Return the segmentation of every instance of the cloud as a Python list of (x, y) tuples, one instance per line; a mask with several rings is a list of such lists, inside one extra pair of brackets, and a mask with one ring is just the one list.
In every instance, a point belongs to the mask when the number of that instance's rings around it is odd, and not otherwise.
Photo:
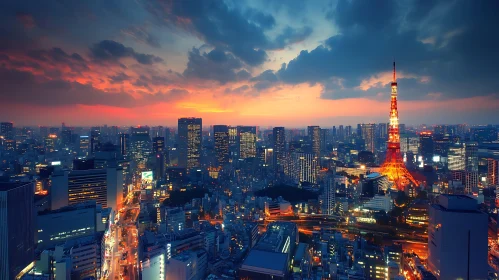
[(22, 22), (23, 26), (27, 29), (31, 29), (35, 27), (36, 25), (36, 23), (32, 15), (31, 14), (23, 13), (17, 13), (16, 16), (17, 19), (21, 24)]
[(214, 49), (207, 53), (205, 52), (201, 53), (199, 49), (193, 48), (188, 55), (188, 63), (183, 75), (188, 78), (190, 78), (216, 81), (222, 84), (230, 82), (234, 82), (238, 80), (238, 78), (247, 78), (249, 73), (246, 70), (242, 69), (244, 65), (240, 60), (231, 54), (219, 49)]
[(108, 77), (111, 83), (121, 83), (130, 79), (130, 76), (129, 76), (122, 72), (120, 72), (114, 75)]
[(137, 52), (132, 48), (126, 47), (122, 44), (112, 40), (105, 40), (93, 45), (90, 49), (92, 55), (94, 59), (104, 61), (117, 61), (122, 58), (132, 57), (138, 62), (142, 64), (149, 65), (156, 63), (163, 62), (162, 58), (149, 54), (145, 54)]
[(126, 35), (131, 37), (137, 41), (148, 45), (155, 48), (160, 48), (161, 46), (159, 39), (154, 35), (147, 31), (148, 30), (144, 27), (138, 26), (129, 26), (131, 27), (122, 30), (122, 33)]

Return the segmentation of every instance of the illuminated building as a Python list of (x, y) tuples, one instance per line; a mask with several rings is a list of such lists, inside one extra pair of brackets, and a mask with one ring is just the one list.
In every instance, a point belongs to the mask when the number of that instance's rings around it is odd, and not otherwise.
[(121, 206), (123, 195), (123, 181), (124, 179), (122, 167), (110, 167), (103, 169), (78, 170), (54, 172), (51, 177), (52, 185), (49, 192), (51, 195), (51, 209), (54, 210), (65, 206), (72, 205), (94, 200), (104, 208), (110, 207), (115, 210)]
[(165, 146), (165, 142), (164, 137), (159, 137), (153, 137), (153, 153), (156, 154), (163, 153), (164, 151)]
[(129, 134), (124, 133), (120, 133), (119, 136), (119, 140), (120, 152), (122, 156), (127, 156), (129, 151)]
[(160, 228), (165, 228), (162, 230), (164, 233), (171, 232), (179, 232), (184, 230), (186, 221), (185, 214), (184, 210), (182, 208), (178, 208), (160, 207), (161, 219), (157, 222), (161, 224)]
[(62, 130), (61, 135), (61, 143), (63, 146), (63, 147), (67, 148), (71, 145), (72, 141), (72, 132), (70, 129), (66, 128)]
[(417, 185), (415, 180), (405, 167), (400, 151), (400, 142), (399, 125), (397, 101), (397, 87), (395, 67), (395, 63), (394, 62), (393, 77), (393, 81), (391, 84), (391, 104), (389, 128), (388, 134), (389, 134), (387, 145), (386, 159), (381, 168), (381, 174), (385, 175), (394, 184), (394, 188), (402, 190), (410, 183)]
[(85, 156), (85, 157), (88, 156), (90, 145), (90, 141), (89, 136), (80, 136), (79, 143), (80, 151), (80, 155)]
[(130, 146), (130, 150), (131, 158), (139, 162), (144, 162), (150, 154), (151, 150), (150, 145), (151, 140), (149, 134), (150, 130), (149, 127), (144, 127), (140, 126), (138, 127), (131, 127)]
[(202, 148), (202, 118), (179, 118), (178, 121), (178, 150), (179, 154), (178, 163), (179, 167), (187, 168), (188, 173), (191, 168), (200, 167), (200, 160)]
[(101, 136), (101, 131), (100, 127), (92, 127), (90, 133), (90, 155), (93, 155), (96, 151), (100, 144)]
[(285, 157), (285, 151), (286, 147), (285, 138), (285, 128), (283, 127), (274, 127), (273, 130), (273, 153), (274, 161), (273, 159), (275, 173), (277, 174), (283, 172), (283, 168)]
[(428, 132), (422, 132), (420, 133), (419, 142), (419, 152), (423, 157), (423, 161), (426, 163), (431, 163), (433, 157), (434, 151), (434, 143), (433, 136), (432, 132), (426, 131)]
[(180, 254), (172, 257), (168, 262), (166, 266), (166, 279), (185, 280), (204, 279), (206, 271), (207, 265), (207, 253), (203, 250), (198, 250), (196, 251), (187, 251)]
[(456, 144), (449, 147), (448, 158), (448, 170), (451, 171), (464, 171), (465, 169), (465, 147), (460, 144)]
[(319, 170), (319, 159), (315, 154), (307, 153), (293, 152), (287, 159), (288, 163), (286, 165), (284, 170), (285, 174), (292, 179), (295, 183), (308, 182), (313, 184), (317, 184), (317, 177)]
[(239, 148), (239, 159), (253, 158), (257, 157), (256, 156), (256, 126), (238, 126), (238, 131), (237, 144)]
[(321, 130), (319, 126), (308, 126), (307, 129), (307, 133), (309, 142), (311, 146), (311, 152), (317, 156), (319, 159), (320, 157), (321, 137)]
[(487, 165), (488, 169), (487, 176), (487, 182), (489, 186), (495, 186), (499, 185), (499, 160), (497, 159), (490, 158), (488, 159), (487, 160)]
[(475, 142), (468, 142), (470, 143), (465, 143), (464, 147), (465, 151), (465, 191), (467, 193), (471, 193), (478, 190), (477, 189), (479, 181), (478, 170), (478, 144)]
[(236, 145), (237, 139), (237, 127), (228, 127), (229, 137), (229, 146), (232, 145)]
[(141, 262), (140, 271), (142, 280), (165, 280), (166, 275), (165, 268), (166, 263), (165, 250), (157, 250), (153, 254), (149, 254), (145, 260)]
[(376, 148), (375, 143), (375, 137), (376, 125), (374, 124), (363, 124), (361, 125), (362, 135), (363, 140), (364, 138), (365, 144), (365, 150), (370, 152), (375, 153)]
[(35, 212), (34, 205), (34, 188), (33, 183), (0, 183), (0, 280), (8, 280), (13, 279), (24, 271), (24, 269), (34, 261), (34, 248), (35, 240), (34, 236), (35, 230), (35, 223), (34, 216)]
[(57, 139), (57, 135), (53, 134), (49, 134), (49, 135), (46, 139), (45, 137), (44, 144), (45, 152), (50, 153), (50, 152), (54, 152), (56, 148)]
[(215, 151), (217, 163), (218, 166), (223, 166), (229, 163), (229, 130), (228, 126), (224, 125), (216, 125), (213, 127), (214, 133), (214, 139)]
[(324, 191), (323, 190), (324, 209), (323, 214), (330, 215), (334, 215), (335, 213), (336, 197), (336, 189), (335, 172), (332, 170), (328, 172), (329, 173), (325, 176)]
[(477, 200), (473, 198), (463, 195), (440, 195), (437, 200), (437, 204), (432, 204), (429, 209), (428, 244), (428, 269), (439, 279), (487, 279), (488, 263), (487, 259), (488, 255), (488, 215), (478, 210)]
[(374, 197), (365, 203), (364, 202), (363, 208), (366, 209), (378, 211), (382, 210), (386, 212), (387, 213), (391, 211), (393, 207), (393, 201), (389, 195), (383, 195), (376, 194)]
[(379, 173), (374, 172), (367, 175), (364, 178), (361, 182), (361, 188), (362, 196), (364, 197), (368, 197), (372, 198), (382, 190), (386, 190), (388, 187), (389, 183), (387, 177)]
[(6, 139), (13, 139), (14, 137), (14, 132), (13, 123), (9, 122), (4, 122), (0, 123), (0, 136), (2, 136)]

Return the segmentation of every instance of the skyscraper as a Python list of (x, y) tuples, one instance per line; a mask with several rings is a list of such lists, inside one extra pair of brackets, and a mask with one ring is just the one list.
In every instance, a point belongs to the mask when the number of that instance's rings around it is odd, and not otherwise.
[(465, 190), (466, 193), (471, 193), (477, 190), (479, 181), (478, 170), (478, 144), (475, 142), (469, 142), (465, 144), (465, 169), (466, 173)]
[(13, 139), (14, 135), (13, 123), (11, 122), (3, 122), (1, 123), (0, 124), (0, 136), (2, 136), (6, 139)]
[(101, 132), (100, 127), (92, 127), (90, 133), (90, 150), (89, 154), (92, 155), (95, 153), (100, 144), (100, 138)]
[(285, 158), (285, 150), (286, 146), (285, 141), (285, 128), (283, 127), (274, 127), (273, 130), (273, 142), (274, 148), (273, 146), (274, 168), (276, 174), (282, 172), (283, 170), (283, 166)]
[(179, 118), (178, 121), (178, 146), (179, 156), (178, 163), (179, 167), (187, 168), (188, 172), (192, 168), (200, 166), (200, 162), (202, 147), (202, 118)]
[(375, 153), (375, 147), (376, 149), (375, 142), (375, 133), (376, 125), (374, 124), (362, 124), (361, 127), (362, 139), (364, 139), (365, 143), (365, 150), (370, 152)]
[(124, 133), (120, 133), (119, 136), (119, 138), (120, 152), (122, 156), (127, 156), (129, 151), (129, 134)]
[(29, 266), (34, 260), (34, 246), (35, 242), (34, 235), (35, 230), (34, 209), (34, 188), (33, 183), (0, 183), (0, 280), (6, 280), (15, 279), (23, 270), (26, 274), (25, 268)]
[(488, 169), (487, 176), (487, 180), (488, 186), (495, 186), (499, 185), (499, 161), (498, 159), (490, 158), (487, 161)]
[(488, 263), (487, 259), (488, 255), (488, 244), (487, 240), (488, 230), (488, 215), (478, 210), (477, 201), (473, 198), (462, 195), (440, 195), (436, 204), (431, 205), (429, 211), (428, 242), (428, 269), (439, 279), (487, 279)]
[(165, 146), (165, 142), (164, 137), (156, 136), (158, 137), (153, 137), (153, 153), (155, 154), (159, 154), (164, 152)]
[(149, 127), (137, 126), (139, 127), (131, 127), (130, 146), (130, 150), (132, 158), (138, 162), (143, 163), (149, 155), (151, 151), (151, 146), (150, 131)]
[(321, 130), (319, 126), (308, 126), (307, 131), (308, 138), (311, 146), (311, 152), (320, 158), (321, 137)]
[(433, 157), (434, 151), (434, 143), (433, 136), (432, 132), (428, 131), (425, 131), (420, 133), (419, 142), (419, 153), (422, 155), (424, 163), (431, 162)]
[(328, 173), (325, 177), (323, 197), (324, 205), (324, 214), (329, 215), (333, 215), (334, 213), (336, 201), (335, 199), (336, 191), (335, 174), (334, 170), (332, 170), (328, 172)]
[(213, 128), (214, 132), (213, 137), (214, 135), (214, 141), (215, 149), (217, 164), (219, 166), (223, 166), (229, 162), (229, 129), (227, 125), (215, 125)]
[(344, 141), (345, 137), (345, 133), (344, 126), (342, 125), (340, 125), (338, 129), (337, 136), (337, 137), (339, 141)]
[(241, 159), (252, 158), (256, 157), (256, 126), (238, 126), (238, 134), (237, 141), (239, 149), (239, 158)]

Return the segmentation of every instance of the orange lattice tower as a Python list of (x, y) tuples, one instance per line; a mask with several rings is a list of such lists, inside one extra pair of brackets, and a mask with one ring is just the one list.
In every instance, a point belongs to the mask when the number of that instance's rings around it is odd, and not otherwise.
[(395, 62), (393, 64), (393, 81), (391, 84), (391, 101), (390, 120), (388, 132), (389, 138), (388, 137), (386, 157), (385, 161), (381, 167), (381, 174), (386, 176), (390, 181), (394, 183), (394, 187), (400, 190), (404, 190), (405, 187), (411, 183), (417, 185), (416, 181), (406, 168), (400, 152), (400, 142), (399, 125), (397, 103), (397, 88)]

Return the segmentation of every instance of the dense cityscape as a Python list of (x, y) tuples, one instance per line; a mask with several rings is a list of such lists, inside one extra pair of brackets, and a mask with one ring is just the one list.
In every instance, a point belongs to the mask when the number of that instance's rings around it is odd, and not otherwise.
[(498, 22), (498, 2), (394, 1), (209, 1), (111, 1), (104, 3), (65, 3), (49, 0), (45, 3), (0, 3), (0, 241), (0, 280), (340, 280), (396, 280), (499, 279), (499, 111), (497, 73), (499, 38), (481, 33)]

